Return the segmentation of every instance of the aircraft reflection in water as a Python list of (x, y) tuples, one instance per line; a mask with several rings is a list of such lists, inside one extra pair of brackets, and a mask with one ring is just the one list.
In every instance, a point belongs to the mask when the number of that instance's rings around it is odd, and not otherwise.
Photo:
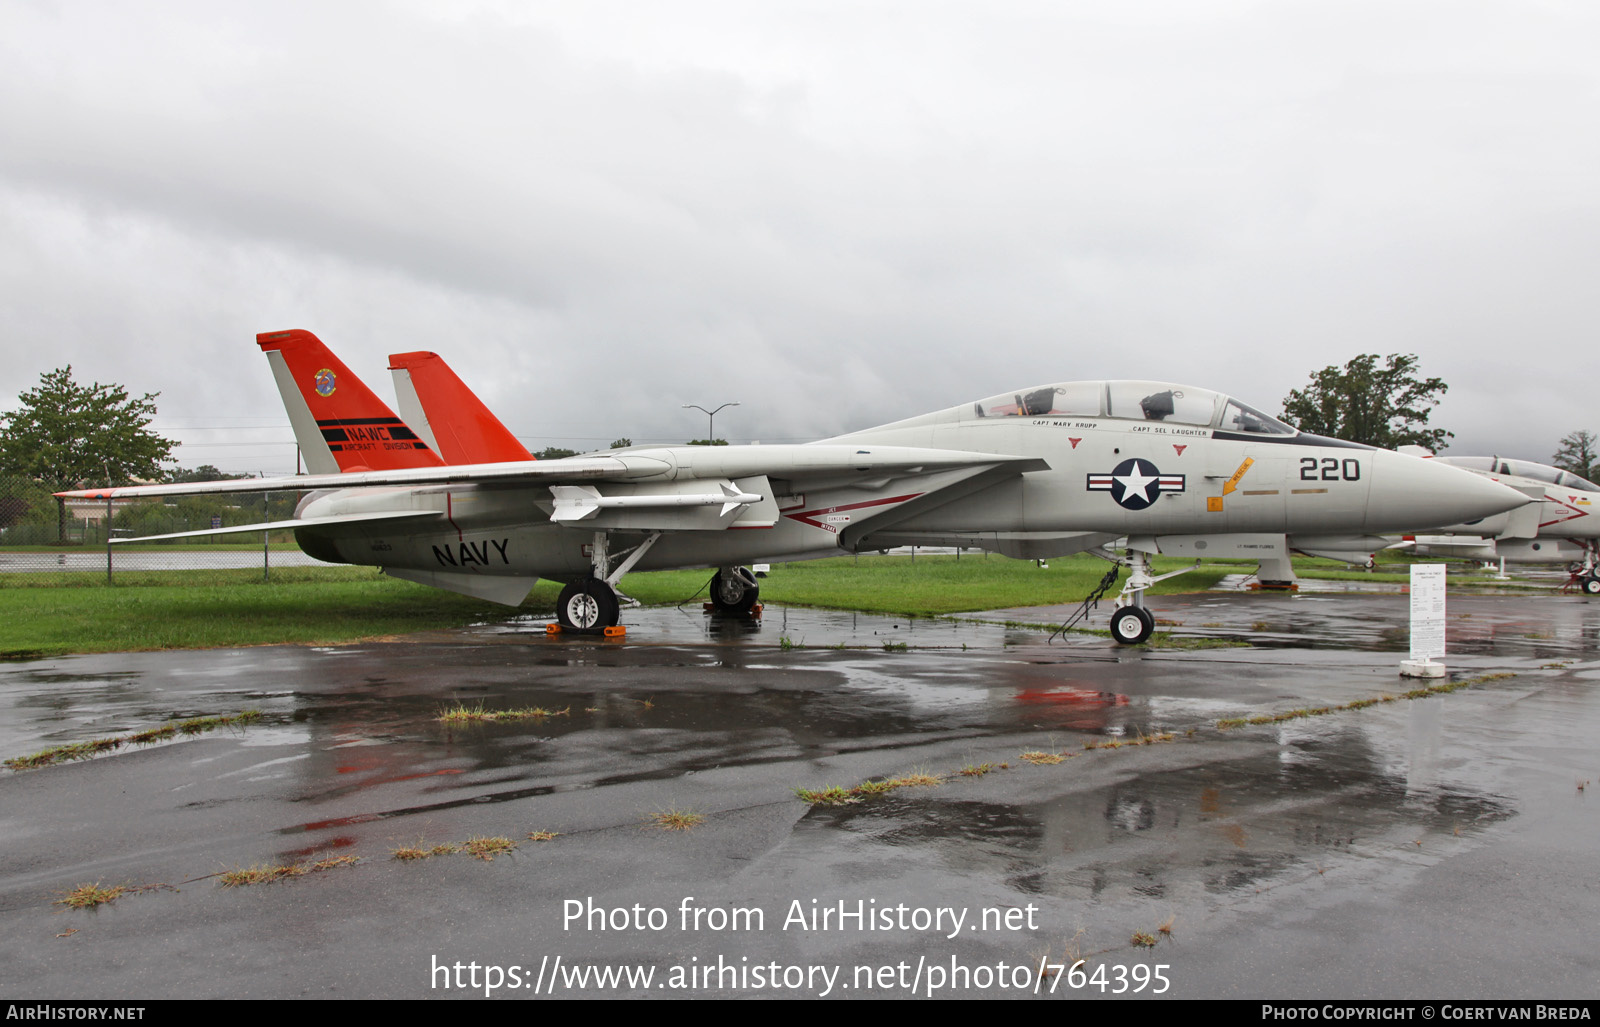
[[(1148, 638), (1155, 620), (1143, 607), (1153, 553), (1230, 556), (1253, 537), (1289, 536), (1308, 544), (1475, 521), (1528, 504), (1523, 493), (1442, 462), (1305, 434), (1223, 393), (1151, 381), (1070, 382), (1010, 393), (805, 445), (649, 446), (536, 462), (458, 381), (415, 353), (394, 360), (408, 380), (401, 397), (427, 424), (404, 423), (308, 331), (259, 334), (312, 474), (289, 478), (85, 490), (64, 495), (94, 498), (313, 489), (291, 521), (229, 528), (228, 532), (292, 526), (304, 551), (329, 562), (378, 566), (394, 576), (515, 606), (541, 576), (565, 582), (557, 615), (567, 629), (601, 631), (619, 621), (621, 576), (632, 570), (716, 566), (711, 598), (722, 611), (750, 611), (758, 585), (744, 565), (917, 545), (977, 548), (1019, 558), (1052, 557), (1090, 550), (1123, 538), (1130, 574), (1112, 621), (1113, 638), (1130, 645)], [(451, 380), (458, 418), (441, 399)]]

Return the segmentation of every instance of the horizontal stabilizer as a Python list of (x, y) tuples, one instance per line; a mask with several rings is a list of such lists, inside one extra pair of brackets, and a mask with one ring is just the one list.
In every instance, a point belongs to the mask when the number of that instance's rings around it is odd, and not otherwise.
[(437, 511), (404, 511), (364, 513), (325, 517), (294, 519), (189, 531), (121, 539), (110, 539), (113, 544), (244, 533), (271, 531), (311, 526), (440, 517)]

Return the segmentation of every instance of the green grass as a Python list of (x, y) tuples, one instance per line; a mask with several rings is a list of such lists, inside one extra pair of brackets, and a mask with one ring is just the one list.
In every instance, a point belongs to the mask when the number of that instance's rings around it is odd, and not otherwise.
[[(114, 554), (122, 552), (260, 552), (262, 548), (258, 532), (254, 541), (242, 543), (204, 543), (187, 540), (180, 543), (113, 543)], [(104, 540), (87, 543), (77, 543), (0, 546), (0, 553), (32, 553), (103, 554), (105, 550)], [(292, 541), (274, 541), (268, 544), (273, 552), (301, 552), (299, 545)]]
[(106, 737), (54, 747), (27, 755), (5, 759), (0, 764), (15, 770), (35, 769), (61, 762), (88, 759), (106, 752), (114, 751), (126, 745), (145, 745), (173, 738), (179, 734), (194, 735), (225, 726), (243, 726), (259, 721), (261, 711), (250, 709), (234, 715), (189, 718), (180, 722), (169, 722), (161, 726), (119, 736)]
[[(273, 568), (270, 580), (262, 582), (260, 569), (116, 572), (113, 585), (94, 573), (0, 575), (0, 659), (29, 659), (69, 653), (277, 644), (329, 644), (504, 620), (517, 615), (550, 616), (561, 584), (541, 581), (519, 611), (387, 577), (365, 567)], [(934, 616), (991, 609), (1078, 602), (1096, 586), (1109, 565), (1087, 554), (1051, 560), (1047, 569), (1030, 562), (968, 553), (962, 556), (862, 556), (775, 565), (760, 587), (763, 601), (906, 616)], [(623, 590), (647, 605), (699, 602), (711, 573), (703, 569), (629, 574)], [(1159, 595), (1206, 590), (1227, 574), (1250, 571), (1254, 563), (1214, 561), (1157, 585), (1150, 592)], [(1302, 574), (1344, 576), (1331, 561), (1306, 561)], [(1153, 563), (1157, 574), (1191, 565), (1192, 561), (1158, 558)], [(1382, 580), (1387, 576), (1351, 574), (1360, 580)]]
[[(50, 588), (0, 588), (0, 656), (10, 653), (35, 657), (55, 654), (292, 643), (326, 644), (504, 619), (511, 611), (501, 606), (385, 577), (370, 569), (306, 569), (266, 582), (229, 580), (230, 572), (149, 572), (150, 583), (121, 582), (112, 586)], [(553, 609), (553, 587), (548, 597), (524, 605), (527, 612)]]
[[(844, 557), (777, 565), (760, 583), (762, 601), (803, 606), (850, 609), (904, 616), (931, 616), (1009, 607), (1080, 602), (1097, 584), (1109, 566), (1104, 560), (1085, 555), (1049, 560), (1049, 568), (1039, 568), (1032, 562), (966, 553), (958, 560), (953, 556), (880, 556)], [(673, 571), (629, 575), (622, 585), (629, 594), (647, 603), (680, 601), (705, 584), (709, 571)], [(1253, 569), (1254, 563), (1216, 562), (1156, 585), (1150, 594), (1173, 594), (1206, 590), (1227, 575)], [(1191, 565), (1193, 561), (1159, 558), (1154, 561), (1157, 574)]]
[(571, 706), (557, 710), (549, 710), (539, 707), (529, 707), (499, 710), (490, 710), (481, 702), (474, 706), (458, 703), (441, 711), (436, 719), (441, 722), (451, 724), (489, 722), (507, 722), (529, 719), (541, 721), (550, 717), (570, 715)]
[[(1227, 718), (1216, 721), (1216, 727), (1222, 730), (1271, 724), (1315, 716), (1321, 716), (1340, 712), (1361, 710), (1379, 704), (1434, 697), (1477, 685), (1513, 678), (1517, 674), (1510, 672), (1495, 672), (1459, 680), (1418, 687), (1397, 695), (1385, 694), (1379, 697), (1356, 700), (1342, 705), (1295, 709), (1274, 714), (1262, 714), (1247, 718)], [(1158, 740), (1170, 740), (1170, 735)]]
[(63, 898), (56, 900), (56, 904), (66, 905), (75, 909), (93, 908), (99, 905), (112, 903), (127, 891), (126, 886), (115, 886), (107, 889), (97, 882), (93, 884), (83, 884), (67, 893)]

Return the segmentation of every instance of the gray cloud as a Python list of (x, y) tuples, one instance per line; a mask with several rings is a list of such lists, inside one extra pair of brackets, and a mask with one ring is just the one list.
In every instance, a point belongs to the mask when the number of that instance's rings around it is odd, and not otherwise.
[(10, 5), (0, 16), (1, 397), (69, 359), (83, 376), (162, 392), (162, 416), (192, 445), (182, 459), (255, 470), (283, 455), (238, 444), (284, 420), (253, 333), (292, 326), (313, 329), (384, 393), (386, 353), (422, 348), (440, 351), (529, 444), (602, 445), (615, 436), (681, 441), (705, 423), (682, 403), (742, 402), (717, 420), (732, 438), (808, 439), (1039, 382), (1092, 377), (1162, 377), (1226, 390), (1271, 409), (1313, 369), (1365, 352), (1414, 352), (1453, 388), (1435, 418), (1468, 449), (1547, 459), (1561, 434), (1596, 423), (1584, 387), (1597, 369), (1587, 338), (1598, 252), (1595, 15), (1580, 6), (1410, 3), (947, 5), (345, 4)]

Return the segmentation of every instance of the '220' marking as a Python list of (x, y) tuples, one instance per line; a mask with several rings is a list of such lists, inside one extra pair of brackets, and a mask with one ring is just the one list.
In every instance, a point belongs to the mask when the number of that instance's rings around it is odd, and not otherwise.
[(1330, 457), (1319, 459), (1311, 457), (1305, 457), (1300, 460), (1300, 480), (1313, 481), (1335, 481), (1339, 480), (1359, 481), (1361, 476), (1359, 460), (1354, 458), (1341, 459)]

